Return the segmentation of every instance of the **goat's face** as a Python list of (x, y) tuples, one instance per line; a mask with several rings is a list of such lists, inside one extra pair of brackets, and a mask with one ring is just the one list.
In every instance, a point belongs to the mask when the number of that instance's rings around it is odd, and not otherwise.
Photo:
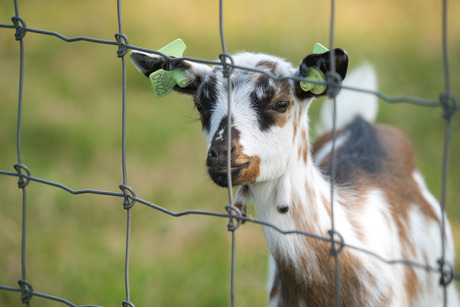
[[(276, 179), (282, 175), (293, 152), (298, 150), (293, 144), (300, 124), (307, 126), (306, 119), (300, 115), (316, 95), (310, 92), (305, 92), (300, 88), (299, 83), (289, 79), (276, 80), (262, 73), (236, 69), (231, 74), (231, 148), (230, 152), (232, 185), (253, 183)], [(139, 70), (147, 76), (159, 69), (182, 69), (190, 81), (189, 85), (183, 88), (176, 86), (175, 90), (192, 96), (201, 121), (208, 148), (206, 163), (210, 176), (215, 183), (221, 186), (227, 186), (228, 124), (228, 79), (224, 78), (221, 66), (211, 67), (186, 61), (171, 62), (167, 63), (165, 59), (151, 54), (133, 51), (130, 58)], [(325, 73), (330, 69), (329, 52), (309, 55), (302, 61), (299, 68), (295, 69), (287, 62), (279, 58), (263, 54), (242, 53), (233, 57), (234, 64), (239, 66), (259, 69), (275, 77), (304, 77), (308, 67), (315, 66)], [(346, 53), (340, 49), (335, 49), (336, 71), (344, 78), (347, 70), (348, 60)], [(304, 134), (302, 142), (308, 142)], [(305, 123), (299, 123), (303, 118)]]

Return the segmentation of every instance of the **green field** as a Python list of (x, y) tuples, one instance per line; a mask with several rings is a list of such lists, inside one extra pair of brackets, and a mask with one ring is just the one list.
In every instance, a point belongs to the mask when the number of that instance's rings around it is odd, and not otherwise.
[[(27, 33), (24, 39), (25, 59), (22, 136), (22, 160), (34, 176), (63, 184), (73, 189), (93, 189), (117, 192), (122, 179), (121, 152), (121, 61), (117, 56), (117, 46), (80, 42), (66, 43), (56, 37)], [(36, 291), (62, 297), (78, 305), (91, 304), (119, 307), (125, 298), (124, 270), (126, 215), (121, 198), (93, 195), (72, 195), (60, 189), (33, 182), (27, 187), (27, 242), (26, 257), (27, 279)], [(155, 98), (147, 79), (138, 73), (127, 57), (127, 183), (135, 190), (138, 197), (173, 211), (195, 209), (223, 212), (227, 201), (227, 191), (215, 186), (207, 176), (205, 165), (206, 147), (196, 111), (189, 98), (174, 94), (160, 100)], [(175, 219), (138, 203), (133, 207), (130, 258), (131, 301), (137, 306), (229, 306), (231, 236), (227, 231), (227, 219), (190, 215)], [(335, 45), (348, 51), (351, 69), (369, 61), (377, 68), (381, 91), (391, 97), (408, 96), (436, 100), (444, 89), (441, 43), (441, 1), (398, 0), (382, 1), (338, 1), (336, 8)], [(224, 2), (224, 20), (227, 48), (232, 53), (244, 50), (279, 55), (296, 64), (309, 54), (317, 41), (329, 46), (330, 3), (326, 1), (256, 1), (234, 0)], [(157, 1), (122, 1), (123, 30), (132, 45), (156, 50), (177, 38), (182, 38), (188, 46), (185, 56), (214, 60), (221, 51), (218, 23), (218, 1), (205, 0)], [(28, 27), (58, 32), (67, 37), (84, 36), (112, 40), (118, 30), (115, 1), (56, 1), (19, 1), (19, 12)], [(418, 163), (433, 194), (439, 199), (441, 194), (441, 172), (445, 126), (441, 109), (402, 104), (390, 104), (382, 101), (378, 121), (399, 127), (412, 142)], [(12, 171), (17, 160), (16, 137), (19, 66), (19, 43), (14, 39), (14, 29), (0, 28), (0, 170)], [(267, 249), (260, 226), (247, 223), (236, 231), (236, 306), (264, 306), (266, 302)], [(0, 285), (16, 287), (21, 275), (21, 218), (22, 192), (17, 188), (17, 177), (0, 176)], [(447, 212), (453, 227), (457, 250), (460, 255), (460, 121), (458, 115), (453, 119), (447, 195)], [(460, 2), (451, 1), (449, 9), (449, 41), (451, 85), (454, 94), (460, 98), (460, 29), (455, 19), (460, 13)], [(0, 291), (0, 306), (22, 306), (19, 293)], [(13, 1), (3, 2), (0, 14), (0, 24), (10, 24), (14, 11)], [(64, 306), (34, 297), (31, 306)], [(312, 106), (312, 123), (321, 106), (319, 102)], [(254, 210), (250, 208), (250, 216), (255, 217)]]

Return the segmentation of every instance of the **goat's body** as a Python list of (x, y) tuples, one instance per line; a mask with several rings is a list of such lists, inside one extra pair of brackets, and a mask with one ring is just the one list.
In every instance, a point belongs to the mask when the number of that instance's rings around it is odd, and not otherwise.
[[(442, 213), (438, 203), (428, 190), (414, 163), (410, 145), (403, 135), (393, 128), (372, 124), (377, 109), (375, 96), (348, 93), (343, 89), (338, 98), (336, 152), (336, 170), (334, 178), (334, 203), (331, 207), (331, 134), (325, 134), (310, 149), (307, 111), (314, 97), (321, 95), (303, 89), (298, 82), (285, 78), (291, 76), (306, 77), (310, 67), (327, 74), (331, 65), (331, 53), (308, 55), (296, 69), (282, 59), (268, 55), (243, 53), (233, 56), (232, 64), (263, 70), (265, 74), (235, 69), (227, 81), (220, 67), (211, 68), (184, 61), (168, 63), (161, 57), (133, 51), (132, 58), (139, 70), (146, 75), (165, 67), (182, 70), (190, 82), (185, 88), (174, 87), (179, 91), (193, 96), (208, 145), (207, 167), (212, 180), (220, 186), (228, 186), (228, 171), (234, 184), (243, 186), (237, 192), (235, 205), (244, 210), (251, 195), (259, 219), (272, 224), (285, 231), (298, 230), (310, 233), (316, 237), (294, 234), (283, 234), (270, 227), (263, 227), (272, 260), (269, 287), (270, 305), (287, 307), (306, 306), (336, 306), (335, 273), (340, 273), (340, 299), (343, 306), (441, 306), (444, 298), (443, 289), (439, 284), (441, 274), (403, 263), (385, 263), (403, 260), (436, 268), (442, 255)], [(339, 271), (335, 269), (335, 259), (330, 254), (330, 243), (320, 239), (330, 237), (332, 207), (335, 229), (347, 245), (338, 253)], [(349, 77), (352, 83), (346, 85), (358, 88), (366, 84), (369, 90), (376, 90), (374, 71), (368, 67)], [(454, 254), (450, 227), (446, 220), (445, 229), (445, 261), (453, 265)], [(349, 59), (343, 50), (335, 49), (336, 72), (344, 78)], [(232, 89), (232, 105), (231, 148), (228, 148), (228, 90)], [(447, 288), (448, 306), (459, 306), (456, 289), (452, 285)], [(323, 120), (322, 130), (330, 128), (331, 120)], [(231, 170), (227, 169), (227, 156), (230, 152)], [(282, 77), (276, 80), (267, 76)]]
[[(420, 174), (413, 163), (411, 149), (403, 135), (393, 128), (372, 125), (357, 117), (350, 125), (337, 133), (336, 158), (337, 162), (334, 211), (335, 227), (346, 244), (366, 250), (386, 260), (405, 260), (425, 264), (435, 268), (441, 256), (441, 211), (436, 201), (427, 189)], [(443, 292), (439, 284), (439, 274), (401, 264), (388, 264), (359, 250), (346, 248), (338, 255), (341, 286), (341, 301), (344, 306), (440, 306), (443, 299)], [(270, 306), (335, 306), (335, 263), (329, 253), (331, 244), (316, 239), (299, 235), (284, 236), (266, 227), (265, 234), (273, 257), (270, 283)], [(253, 189), (253, 196), (258, 216), (285, 229), (298, 229), (327, 238), (331, 227), (330, 204), (330, 184), (312, 160), (308, 159), (304, 168), (297, 166), (290, 169), (288, 178), (291, 189), (287, 191), (295, 204), (284, 216), (276, 213), (276, 204), (267, 204), (274, 196), (269, 193), (283, 193), (286, 183), (280, 182), (273, 186)], [(330, 133), (317, 140), (312, 153), (321, 159), (318, 163), (325, 175), (329, 176), (330, 157), (324, 151), (330, 152)], [(449, 227), (447, 223), (446, 260), (453, 262), (453, 246)], [(450, 293), (452, 307), (457, 301), (456, 294), (451, 286)]]

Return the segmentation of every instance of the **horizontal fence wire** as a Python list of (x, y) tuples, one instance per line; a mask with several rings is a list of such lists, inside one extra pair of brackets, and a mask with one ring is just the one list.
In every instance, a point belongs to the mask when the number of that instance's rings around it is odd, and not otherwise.
[[(333, 205), (331, 209), (331, 228), (329, 238), (297, 229), (289, 230), (282, 229), (275, 225), (264, 221), (244, 216), (233, 204), (233, 198), (230, 173), (228, 177), (229, 204), (225, 213), (201, 210), (188, 210), (175, 212), (138, 197), (128, 183), (126, 159), (126, 67), (125, 56), (129, 50), (137, 50), (161, 56), (171, 63), (185, 60), (198, 63), (221, 66), (231, 87), (230, 75), (232, 71), (237, 69), (266, 75), (275, 80), (283, 80), (306, 81), (298, 77), (278, 77), (259, 69), (235, 65), (232, 60), (231, 55), (227, 54), (223, 23), (223, 1), (219, 0), (219, 21), (222, 50), (219, 61), (188, 57), (173, 58), (156, 50), (130, 45), (122, 27), (120, 0), (117, 1), (118, 32), (114, 36), (114, 40), (106, 40), (82, 36), (70, 38), (56, 32), (27, 27), (24, 19), (20, 17), (17, 0), (14, 0), (15, 14), (12, 18), (12, 24), (0, 24), (0, 28), (15, 30), (15, 39), (20, 42), (19, 80), (17, 134), (17, 149), (18, 161), (14, 166), (16, 172), (0, 170), (0, 175), (18, 178), (18, 186), (22, 191), (22, 226), (21, 255), (22, 275), (18, 282), (19, 287), (0, 285), (1, 290), (21, 293), (21, 301), (28, 306), (34, 296), (58, 302), (70, 306), (77, 306), (66, 299), (34, 291), (31, 283), (27, 281), (25, 256), (27, 225), (26, 209), (27, 203), (26, 188), (31, 182), (61, 189), (73, 195), (89, 194), (120, 198), (127, 213), (125, 263), (125, 292), (126, 300), (122, 301), (123, 306), (133, 306), (130, 295), (129, 270), (131, 211), (134, 204), (138, 203), (173, 217), (196, 215), (228, 219), (228, 229), (232, 234), (231, 259), (230, 304), (234, 306), (234, 288), (235, 232), (241, 223), (248, 222), (270, 228), (284, 235), (302, 235), (331, 244), (331, 250), (338, 246), (340, 250), (344, 247), (367, 255), (389, 265), (405, 265), (439, 274), (444, 290), (452, 279), (460, 280), (460, 276), (444, 261), (445, 253), (445, 237), (442, 238), (442, 256), (438, 267), (403, 259), (387, 259), (373, 252), (347, 243), (340, 239), (336, 239), (335, 233), (339, 235), (334, 225)], [(62, 184), (33, 176), (22, 160), (21, 138), (24, 67), (24, 36), (30, 34), (53, 36), (68, 43), (83, 42), (111, 45), (117, 47), (117, 56), (121, 59), (122, 69), (122, 118), (121, 145), (122, 182), (119, 186), (120, 192), (107, 191), (92, 189), (75, 190)], [(450, 79), (447, 46), (447, 1), (443, 0), (442, 26), (443, 52), (443, 63), (445, 78), (445, 90), (441, 95), (439, 100), (428, 100), (409, 96), (391, 97), (380, 92), (343, 86), (335, 83), (308, 80), (312, 83), (332, 85), (336, 87), (374, 95), (389, 103), (406, 103), (429, 107), (439, 107), (443, 109), (443, 116), (447, 123), (445, 137), (442, 176), (442, 188), (441, 203), (442, 213), (446, 212), (447, 165), (451, 139), (451, 122), (455, 114), (460, 108), (450, 88)], [(336, 304), (340, 307), (340, 284), (337, 252), (333, 255), (336, 265), (335, 277), (336, 295)], [(331, 0), (330, 35), (330, 47), (334, 46), (335, 1)], [(231, 92), (229, 89), (228, 106), (228, 125), (231, 126)], [(442, 225), (442, 234), (445, 235), (445, 214), (443, 214)], [(335, 101), (332, 115), (334, 125), (333, 134), (335, 134)], [(444, 306), (447, 306), (447, 296), (444, 292)], [(228, 140), (231, 140), (231, 129), (228, 129)], [(334, 194), (334, 188), (331, 184), (331, 200)], [(332, 176), (334, 176), (334, 162), (333, 167)], [(331, 152), (334, 153), (334, 145)]]

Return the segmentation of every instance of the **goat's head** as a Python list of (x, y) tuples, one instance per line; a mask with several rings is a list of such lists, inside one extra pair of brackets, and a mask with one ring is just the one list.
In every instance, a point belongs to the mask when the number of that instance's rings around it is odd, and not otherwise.
[[(312, 54), (306, 57), (296, 69), (283, 59), (263, 54), (242, 53), (233, 56), (234, 65), (259, 69), (282, 80), (275, 80), (266, 74), (244, 70), (236, 69), (231, 73), (232, 92), (231, 159), (231, 172), (233, 185), (261, 182), (278, 178), (282, 175), (293, 153), (301, 150), (292, 145), (296, 142), (303, 142), (308, 147), (306, 125), (307, 127), (306, 110), (312, 98), (319, 96), (309, 91), (302, 90), (298, 82), (283, 77), (305, 77), (309, 67), (319, 68), (325, 75), (330, 69), (330, 54), (328, 52), (321, 54)], [(210, 66), (183, 61), (168, 62), (163, 57), (133, 50), (131, 58), (136, 67), (147, 76), (160, 69), (170, 70), (182, 69), (188, 79), (188, 85), (182, 88), (178, 86), (173, 88), (177, 91), (191, 96), (200, 115), (203, 130), (208, 146), (208, 153), (206, 163), (210, 176), (215, 183), (221, 186), (227, 186), (227, 138), (228, 83), (223, 74), (221, 66), (210, 67)], [(348, 64), (348, 57), (342, 49), (334, 49), (336, 70), (344, 79)], [(296, 140), (298, 134), (302, 134), (302, 140)]]

